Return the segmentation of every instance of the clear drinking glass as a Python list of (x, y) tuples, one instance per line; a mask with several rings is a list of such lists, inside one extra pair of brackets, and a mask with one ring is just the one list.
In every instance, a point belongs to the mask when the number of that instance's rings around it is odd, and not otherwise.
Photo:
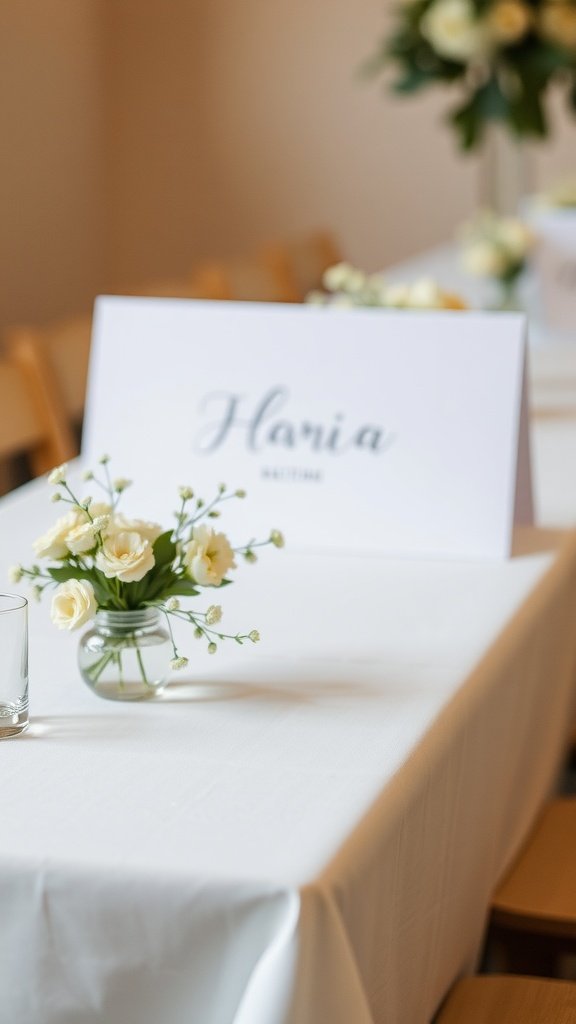
[(28, 604), (26, 599), (17, 595), (0, 594), (0, 739), (17, 735), (28, 727), (28, 627), (27, 618)]

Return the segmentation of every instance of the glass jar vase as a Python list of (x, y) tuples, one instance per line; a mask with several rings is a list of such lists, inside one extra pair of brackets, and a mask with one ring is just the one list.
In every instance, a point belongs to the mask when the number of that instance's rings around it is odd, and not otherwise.
[(532, 190), (532, 177), (531, 152), (525, 140), (514, 135), (509, 127), (498, 122), (490, 122), (486, 128), (480, 152), (479, 175), (479, 208), (490, 210), (500, 216), (517, 216), (522, 202)]
[(98, 611), (93, 627), (81, 637), (79, 648), (78, 660), (81, 676), (92, 691), (105, 699), (127, 701), (151, 699), (163, 689), (169, 674), (173, 650), (169, 634), (160, 624), (158, 611), (154, 607), (128, 611)]

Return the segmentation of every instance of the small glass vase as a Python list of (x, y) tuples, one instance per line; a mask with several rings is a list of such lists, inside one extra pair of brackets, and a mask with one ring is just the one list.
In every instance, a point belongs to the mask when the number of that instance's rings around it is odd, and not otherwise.
[(161, 692), (169, 675), (173, 649), (168, 632), (160, 626), (159, 613), (154, 607), (128, 611), (98, 611), (93, 627), (81, 637), (78, 655), (78, 663), (82, 677), (90, 689), (99, 696), (109, 700), (132, 701), (149, 699)]

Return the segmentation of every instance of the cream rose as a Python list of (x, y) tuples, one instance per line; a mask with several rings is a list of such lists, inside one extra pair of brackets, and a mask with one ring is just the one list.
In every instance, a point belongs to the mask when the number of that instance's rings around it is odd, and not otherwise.
[(505, 248), (507, 252), (512, 259), (520, 262), (524, 261), (532, 248), (534, 243), (533, 235), (526, 225), (514, 218), (504, 218), (500, 223), (498, 229), (498, 239)]
[(486, 35), (485, 26), (478, 20), (472, 0), (435, 0), (422, 19), (421, 26), (422, 35), (439, 55), (450, 60), (465, 63), (484, 52), (486, 48)]
[(92, 585), (89, 581), (70, 579), (57, 587), (53, 595), (51, 609), (52, 622), (60, 629), (74, 630), (81, 626), (94, 616), (97, 610), (97, 606)]
[(504, 45), (510, 45), (519, 41), (527, 32), (530, 27), (532, 19), (531, 12), (520, 0), (499, 0), (490, 9), (487, 16), (487, 21), (489, 36), (496, 43)]
[(85, 514), (79, 511), (71, 511), (58, 519), (52, 528), (34, 542), (33, 547), (35, 554), (40, 558), (64, 558), (69, 552), (66, 539), (70, 532), (86, 520)]
[(468, 243), (464, 249), (462, 259), (465, 269), (471, 273), (478, 276), (498, 277), (505, 273), (508, 268), (508, 260), (504, 248), (491, 240), (480, 240)]
[(156, 523), (137, 519), (130, 519), (121, 514), (116, 514), (111, 518), (110, 530), (136, 532), (151, 544), (164, 532), (162, 526)]
[(106, 515), (96, 517), (91, 521), (80, 524), (70, 531), (66, 538), (66, 543), (71, 553), (76, 555), (84, 553), (92, 550), (96, 543), (96, 537), (98, 533), (104, 532), (108, 524), (110, 518)]
[(131, 530), (122, 530), (109, 533), (104, 539), (102, 547), (97, 552), (95, 562), (96, 566), (108, 578), (116, 578), (123, 582), (136, 582), (140, 580), (153, 568), (155, 561), (151, 543), (138, 532)]
[(567, 49), (576, 49), (576, 9), (572, 4), (558, 0), (553, 1), (544, 5), (540, 18), (540, 28), (543, 35), (552, 42)]
[(191, 542), (185, 545), (183, 553), (184, 561), (189, 574), (193, 580), (202, 586), (219, 586), (228, 571), (236, 567), (234, 559), (234, 554), (227, 538), (223, 533), (215, 533), (210, 527), (203, 525), (194, 528)]

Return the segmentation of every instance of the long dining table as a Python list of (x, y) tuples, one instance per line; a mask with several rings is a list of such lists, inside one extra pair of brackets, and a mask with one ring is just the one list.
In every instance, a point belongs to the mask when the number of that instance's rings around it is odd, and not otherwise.
[[(263, 640), (254, 650), (191, 651), (190, 667), (155, 701), (129, 705), (100, 700), (83, 685), (76, 664), (76, 637), (54, 629), (46, 605), (30, 606), (30, 730), (0, 745), (3, 789), (0, 846), (0, 1024), (367, 1024), (428, 1024), (455, 979), (476, 967), (493, 887), (517, 851), (557, 778), (574, 717), (576, 664), (576, 536), (568, 528), (576, 507), (559, 495), (560, 466), (545, 468), (545, 444), (536, 461), (541, 525), (516, 531), (513, 557), (505, 561), (410, 560), (286, 550), (247, 569), (223, 601), (226, 618), (259, 627)], [(30, 562), (31, 541), (45, 530), (54, 511), (43, 479), (0, 499), (0, 575), (14, 562)]]

